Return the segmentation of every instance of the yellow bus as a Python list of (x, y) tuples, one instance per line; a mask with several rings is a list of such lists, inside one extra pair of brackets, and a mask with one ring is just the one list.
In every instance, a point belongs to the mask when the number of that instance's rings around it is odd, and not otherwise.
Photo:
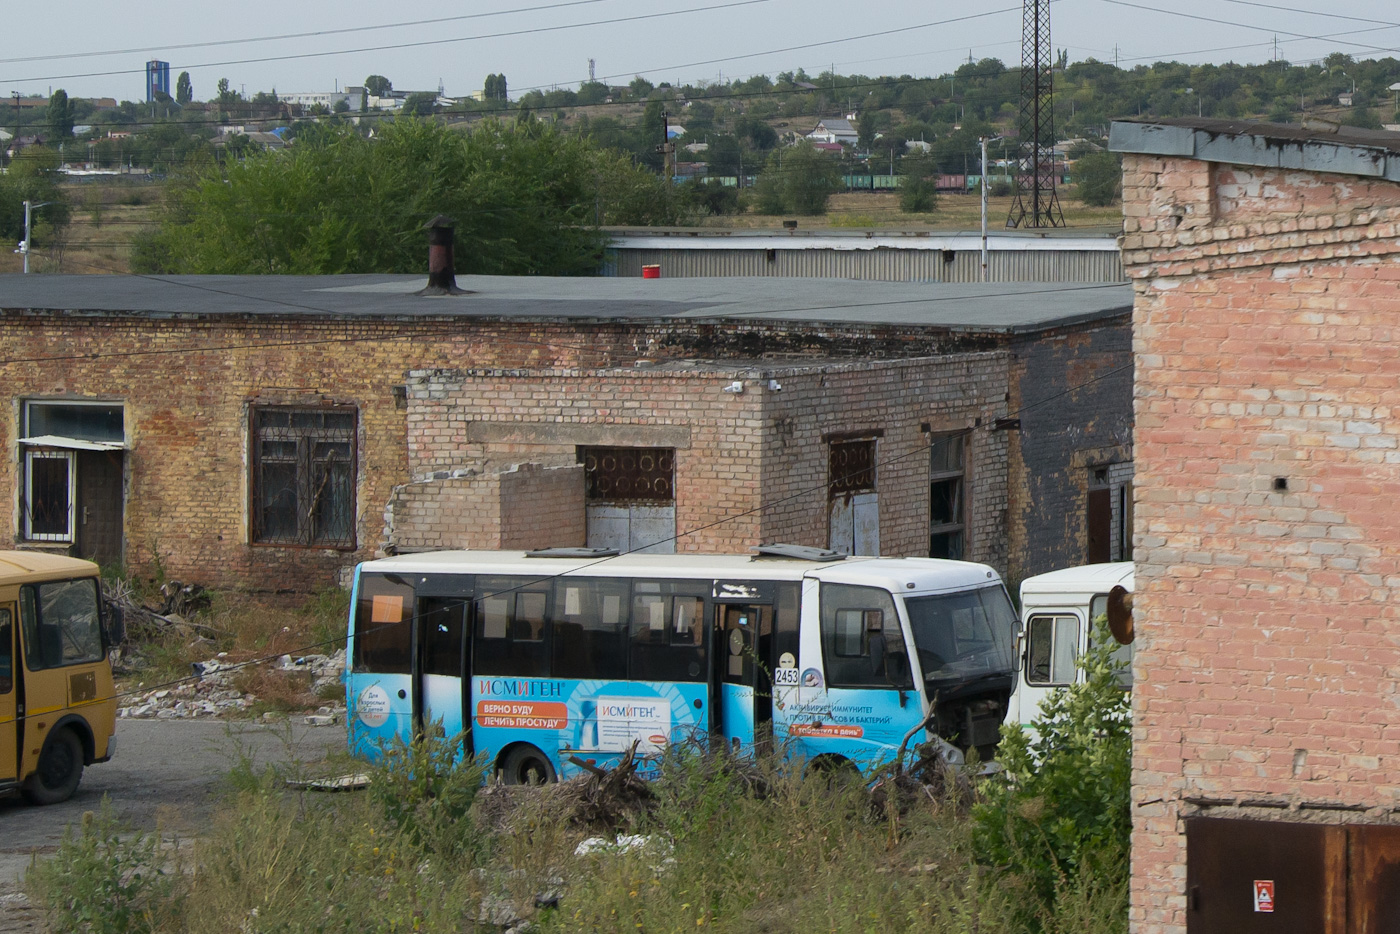
[(87, 561), (41, 553), (0, 551), (0, 796), (18, 791), (33, 804), (53, 804), (69, 799), (77, 788), (85, 765), (109, 760), (115, 745), (116, 699), (107, 649), (120, 639), (120, 617), (104, 618), (96, 564)]

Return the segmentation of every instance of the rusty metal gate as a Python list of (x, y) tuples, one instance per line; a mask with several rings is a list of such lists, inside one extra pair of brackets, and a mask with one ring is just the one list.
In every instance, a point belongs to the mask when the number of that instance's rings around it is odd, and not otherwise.
[(1247, 934), (1263, 932), (1310, 934), (1400, 934), (1400, 825), (1332, 825), (1217, 818), (1191, 818), (1186, 821), (1187, 853), (1187, 934)]

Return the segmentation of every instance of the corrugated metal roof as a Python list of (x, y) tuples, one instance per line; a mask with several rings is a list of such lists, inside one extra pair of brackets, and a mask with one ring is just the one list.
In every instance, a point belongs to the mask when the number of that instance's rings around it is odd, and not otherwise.
[(953, 328), (997, 332), (1030, 330), (1127, 313), (1132, 307), (1132, 287), (1117, 283), (923, 283), (762, 277), (642, 279), (461, 276), (457, 283), (471, 294), (422, 298), (412, 294), (424, 286), (425, 277), (402, 275), (282, 276), (113, 276), (9, 274), (0, 277), (0, 306), (11, 312), (102, 313), (197, 317), (231, 315), (274, 317), (309, 315), (344, 318), (506, 318), (612, 320), (658, 319), (780, 321)]

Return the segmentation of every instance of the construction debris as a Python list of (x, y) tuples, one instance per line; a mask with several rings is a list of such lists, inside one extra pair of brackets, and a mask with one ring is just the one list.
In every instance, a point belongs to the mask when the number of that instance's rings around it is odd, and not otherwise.
[[(191, 665), (191, 678), (172, 685), (155, 688), (143, 694), (126, 698), (129, 702), (118, 709), (118, 717), (136, 719), (174, 719), (237, 716), (255, 705), (258, 699), (253, 694), (240, 691), (234, 683), (235, 676), (247, 663), (230, 662), (226, 652), (217, 656)], [(318, 691), (329, 685), (340, 685), (345, 663), (345, 654), (342, 650), (333, 655), (281, 656), (273, 670), (288, 672), (304, 672), (312, 678), (311, 691)], [(322, 707), (304, 719), (307, 724), (313, 726), (333, 725), (344, 721), (345, 707), (337, 705)]]

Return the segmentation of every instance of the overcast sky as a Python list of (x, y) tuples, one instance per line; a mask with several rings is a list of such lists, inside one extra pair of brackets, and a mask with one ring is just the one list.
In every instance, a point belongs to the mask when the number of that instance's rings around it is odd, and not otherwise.
[[(142, 65), (149, 57), (170, 61), (172, 88), (178, 71), (189, 70), (197, 100), (212, 97), (220, 76), (249, 95), (261, 90), (318, 91), (362, 82), (368, 74), (385, 74), (398, 89), (431, 90), (441, 84), (455, 97), (480, 89), (486, 73), (505, 73), (512, 97), (532, 87), (574, 86), (588, 77), (588, 59), (595, 58), (598, 79), (622, 84), (638, 73), (653, 81), (707, 81), (804, 68), (812, 75), (832, 67), (839, 73), (937, 75), (969, 58), (995, 57), (1014, 65), (1020, 56), (1021, 7), (1010, 0), (929, 3), (895, 0), (865, 4), (846, 0), (574, 0), (486, 0), (479, 4), (388, 4), (366, 0), (248, 1), (218, 5), (188, 0), (147, 0), (135, 6), (95, 0), (70, 0), (65, 4), (11, 3), (2, 18), (9, 39), (0, 55), (0, 93), (47, 94), (61, 86), (71, 95), (144, 100)], [(1400, 6), (1390, 0), (1277, 0), (1056, 0), (1053, 13), (1053, 46), (1068, 49), (1071, 61), (1092, 57), (1127, 65), (1160, 60), (1256, 63), (1278, 56), (1300, 63), (1340, 50), (1359, 58), (1400, 57)]]

